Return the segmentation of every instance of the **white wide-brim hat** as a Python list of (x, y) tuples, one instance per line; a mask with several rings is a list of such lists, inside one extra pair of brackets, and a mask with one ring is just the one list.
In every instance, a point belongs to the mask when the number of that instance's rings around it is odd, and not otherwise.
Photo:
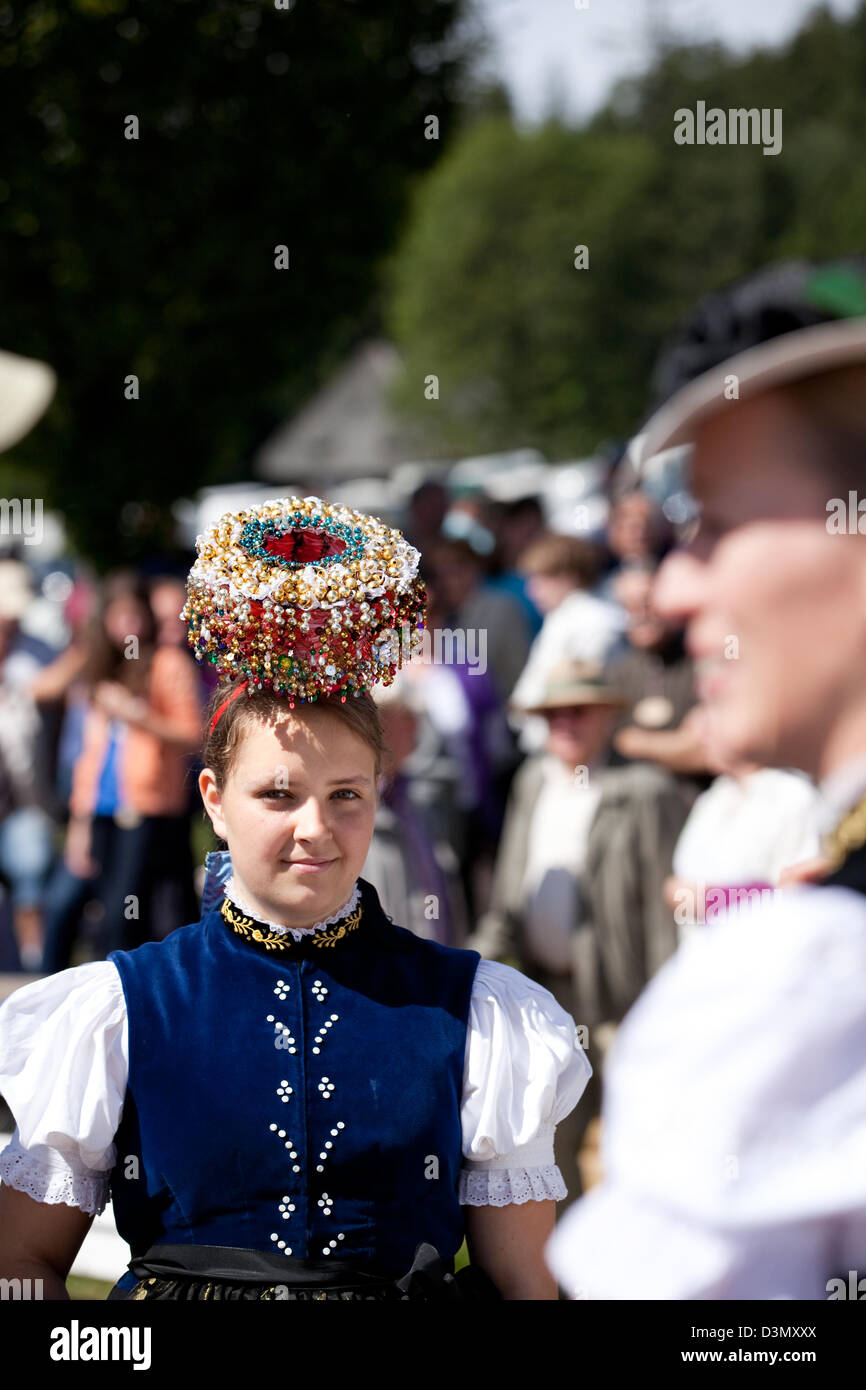
[(45, 363), (0, 350), (0, 452), (9, 449), (28, 433), (45, 411), (55, 392), (57, 381), (55, 372)]

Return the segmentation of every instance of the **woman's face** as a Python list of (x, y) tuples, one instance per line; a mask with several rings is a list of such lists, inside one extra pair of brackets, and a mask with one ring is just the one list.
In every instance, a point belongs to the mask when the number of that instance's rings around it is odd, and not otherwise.
[(220, 793), (209, 767), (198, 778), (202, 797), (217, 835), (228, 842), (237, 891), (252, 910), (265, 919), (297, 927), (309, 926), (330, 915), (345, 903), (364, 864), (372, 835), (376, 806), (375, 760), (372, 748), (332, 713), (308, 708), (300, 719), (291, 713), (276, 726), (256, 722), (245, 730), (232, 768)]
[(106, 607), (103, 620), (105, 630), (109, 638), (116, 647), (123, 648), (130, 636), (142, 638), (148, 625), (148, 614), (140, 602), (133, 596), (114, 599)]
[(150, 593), (151, 606), (156, 624), (159, 644), (186, 647), (187, 623), (178, 616), (185, 603), (186, 591), (184, 584), (166, 580), (154, 586)]

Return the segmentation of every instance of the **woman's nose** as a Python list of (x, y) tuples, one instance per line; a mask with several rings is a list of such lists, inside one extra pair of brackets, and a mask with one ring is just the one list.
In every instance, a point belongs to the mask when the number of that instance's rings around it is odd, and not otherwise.
[(326, 816), (317, 797), (309, 796), (298, 809), (295, 815), (293, 829), (295, 838), (308, 840), (321, 838), (330, 834)]

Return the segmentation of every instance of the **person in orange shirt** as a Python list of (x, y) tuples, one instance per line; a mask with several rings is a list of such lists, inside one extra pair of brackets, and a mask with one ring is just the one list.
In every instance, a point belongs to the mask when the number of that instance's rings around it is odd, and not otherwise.
[(66, 884), (49, 894), (52, 906), (47, 919), (43, 971), (58, 970), (68, 964), (82, 898), (90, 892), (104, 908), (103, 950), (127, 949), (156, 934), (151, 921), (155, 882), (173, 881), (181, 900), (177, 925), (196, 916), (189, 837), (189, 767), (201, 732), (202, 702), (200, 679), (189, 654), (180, 648), (156, 644), (155, 622), (143, 580), (133, 573), (119, 572), (106, 581), (84, 677), (89, 694), (81, 747), (73, 772), (69, 822), (61, 872)]

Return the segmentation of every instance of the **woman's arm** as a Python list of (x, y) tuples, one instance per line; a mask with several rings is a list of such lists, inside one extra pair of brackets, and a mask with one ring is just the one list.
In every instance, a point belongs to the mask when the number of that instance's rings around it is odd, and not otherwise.
[(0, 1278), (34, 1278), (42, 1280), (42, 1295), (47, 1300), (68, 1300), (65, 1280), (94, 1218), (77, 1208), (60, 1203), (47, 1203), (36, 1201), (24, 1193), (4, 1185), (0, 1187)]
[(524, 1203), (501, 1206), (466, 1206), (467, 1244), (471, 1261), (481, 1267), (494, 1283), (504, 1300), (554, 1301), (558, 1297), (556, 1281), (545, 1264), (543, 1253), (545, 1245), (554, 1228), (555, 1202), (530, 1200)]
[(471, 998), (461, 1114), (464, 1160), (459, 1179), (459, 1199), (463, 1207), (470, 1258), (489, 1276), (505, 1300), (557, 1300), (557, 1286), (545, 1263), (544, 1248), (554, 1228), (556, 1203), (568, 1194), (554, 1158), (555, 1126), (575, 1108), (591, 1076), (591, 1066), (579, 1042), (575, 1022), (550, 993), (534, 981), (503, 964), (482, 960), (477, 965)]
[(120, 681), (100, 681), (92, 694), (93, 703), (108, 719), (119, 719), (182, 751), (193, 752), (198, 748), (201, 738), (203, 714), (199, 676), (193, 658), (180, 648), (158, 647), (154, 653), (150, 670), (147, 695), (136, 696)]
[(185, 715), (171, 718), (163, 716), (148, 709), (146, 702), (137, 700), (134, 705), (130, 704), (124, 717), (131, 723), (166, 743), (177, 746), (186, 751), (195, 751), (200, 743), (201, 731), (198, 711), (192, 720)]
[(86, 665), (88, 653), (85, 645), (73, 642), (51, 662), (36, 673), (29, 683), (29, 690), (32, 697), (37, 703), (48, 703), (61, 700), (71, 683), (81, 675)]

